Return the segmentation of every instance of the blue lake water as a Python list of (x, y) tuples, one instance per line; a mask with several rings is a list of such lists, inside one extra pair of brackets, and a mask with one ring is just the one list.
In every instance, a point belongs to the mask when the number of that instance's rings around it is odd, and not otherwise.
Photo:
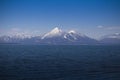
[(120, 80), (120, 46), (111, 45), (107, 46), (103, 45), (80, 45), (82, 46), (62, 45), (59, 46), (55, 45), (0, 45), (0, 80)]

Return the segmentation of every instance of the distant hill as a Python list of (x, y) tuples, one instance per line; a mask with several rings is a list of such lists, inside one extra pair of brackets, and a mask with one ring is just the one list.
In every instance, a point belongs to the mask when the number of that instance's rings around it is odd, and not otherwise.
[(99, 41), (103, 44), (120, 44), (120, 33), (114, 33), (116, 34), (112, 34), (103, 36), (101, 40)]

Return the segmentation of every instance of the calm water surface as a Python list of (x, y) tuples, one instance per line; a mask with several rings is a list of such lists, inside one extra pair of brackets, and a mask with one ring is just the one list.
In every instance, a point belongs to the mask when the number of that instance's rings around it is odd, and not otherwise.
[(101, 45), (91, 46), (84, 45), (78, 46), (72, 46), (68, 45), (60, 46), (50, 45), (52, 46), (42, 45), (0, 45), (0, 80), (120, 80), (120, 46), (105, 46)]

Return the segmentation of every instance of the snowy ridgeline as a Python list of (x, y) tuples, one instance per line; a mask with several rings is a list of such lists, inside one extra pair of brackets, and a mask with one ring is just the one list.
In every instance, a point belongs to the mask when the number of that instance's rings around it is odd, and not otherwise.
[(33, 36), (22, 34), (23, 35), (16, 34), (12, 36), (1, 36), (0, 39), (0, 43), (26, 43), (33, 44), (31, 43), (42, 44), (73, 44), (77, 45), (84, 44), (120, 44), (120, 34), (118, 33), (113, 34), (104, 36), (99, 41), (91, 38), (83, 34), (77, 32), (73, 30), (71, 30), (67, 32), (63, 31), (57, 27), (55, 28), (49, 32), (45, 34), (42, 36)]

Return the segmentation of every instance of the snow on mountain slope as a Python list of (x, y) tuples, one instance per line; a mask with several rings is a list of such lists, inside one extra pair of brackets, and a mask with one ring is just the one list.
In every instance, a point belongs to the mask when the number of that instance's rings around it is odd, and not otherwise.
[(76, 37), (85, 37), (85, 35), (77, 33), (77, 32), (73, 30), (67, 31), (69, 32), (64, 32), (60, 29), (57, 27), (55, 28), (41, 37), (41, 39), (49, 38), (62, 36), (63, 38), (68, 39), (71, 37), (72, 38), (75, 40), (78, 38)]
[(86, 36), (82, 34), (75, 32), (77, 31), (71, 30), (67, 32), (64, 36), (64, 38), (70, 40), (70, 41), (73, 40), (78, 40), (80, 38), (85, 38)]
[(83, 34), (81, 34), (73, 30), (71, 30), (67, 32), (63, 31), (57, 27), (53, 29), (49, 32), (42, 36), (34, 36), (23, 34), (16, 34), (11, 36), (5, 37), (0, 37), (0, 42), (10, 42), (25, 43), (30, 43), (45, 44), (72, 44), (76, 45), (81, 44), (93, 44), (97, 43), (97, 41), (91, 38), (90, 38)]
[(54, 37), (57, 36), (61, 36), (62, 34), (62, 30), (57, 27), (55, 28), (41, 37), (41, 39)]
[(85, 35), (79, 33), (73, 30), (67, 31), (69, 32), (64, 32), (60, 29), (56, 27), (57, 28), (55, 28), (49, 32), (42, 36), (40, 43), (41, 41), (41, 43), (56, 44), (87, 44), (96, 43), (97, 41), (88, 37)]

